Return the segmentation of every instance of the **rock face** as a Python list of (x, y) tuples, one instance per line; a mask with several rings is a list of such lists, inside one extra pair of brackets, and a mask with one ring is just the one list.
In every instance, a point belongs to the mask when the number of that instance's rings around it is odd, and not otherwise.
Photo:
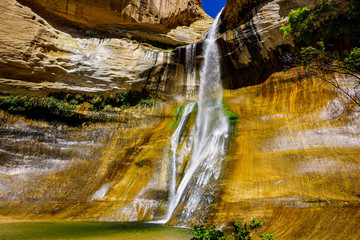
[[(18, 93), (41, 90), (41, 94), (46, 94), (49, 91), (72, 91), (95, 92), (139, 90), (145, 89), (155, 91), (174, 93), (178, 89), (181, 94), (184, 89), (181, 81), (170, 81), (174, 78), (183, 79), (184, 66), (178, 62), (180, 51), (165, 51), (148, 47), (133, 41), (115, 38), (108, 39), (76, 37), (55, 29), (47, 23), (45, 19), (36, 14), (30, 9), (12, 0), (5, 0), (0, 3), (4, 11), (0, 16), (1, 25), (0, 46), (0, 88), (2, 92)], [(34, 94), (40, 94), (38, 91)]]
[[(263, 232), (272, 233), (282, 239), (341, 239), (359, 235), (358, 220), (360, 216), (359, 184), (360, 164), (358, 157), (360, 153), (358, 108), (334, 88), (315, 78), (308, 78), (299, 68), (284, 72), (276, 73), (263, 83), (235, 90), (227, 90), (224, 94), (227, 104), (232, 111), (241, 116), (237, 126), (238, 134), (233, 138), (225, 165), (224, 174), (219, 179), (221, 193), (217, 202), (212, 205), (213, 211), (209, 219), (209, 224), (229, 223), (236, 220), (247, 221), (255, 216), (264, 222)], [(171, 118), (171, 113), (176, 106), (166, 103), (158, 109), (129, 111), (121, 117), (121, 123), (97, 124), (75, 130), (58, 129), (43, 123), (27, 120), (2, 113), (0, 117), (7, 120), (0, 131), (1, 150), (0, 154), (1, 212), (8, 217), (20, 216), (31, 219), (59, 219), (117, 221), (147, 221), (161, 218), (165, 214), (167, 197), (168, 159), (171, 133), (168, 129)], [(198, 223), (193, 218), (191, 224)]]
[(321, 1), (310, 1), (306, 0), (300, 1), (276, 0), (269, 1), (259, 0), (251, 0), (247, 1), (241, 0), (229, 0), (226, 5), (222, 14), (222, 23), (220, 28), (223, 35), (218, 41), (221, 48), (223, 59), (223, 70), (224, 68), (223, 81), (225, 87), (235, 89), (241, 87), (260, 83), (264, 81), (273, 73), (294, 66), (293, 52), (297, 51), (292, 38), (283, 39), (283, 35), (279, 29), (282, 24), (286, 23), (288, 13), (292, 10), (305, 6), (310, 7)]
[(83, 30), (85, 34), (99, 35), (104, 34), (125, 37), (131, 37), (141, 39), (143, 42), (147, 40), (154, 42), (160, 42), (164, 44), (177, 45), (192, 42), (202, 35), (193, 33), (189, 35), (183, 31), (178, 31), (167, 34), (173, 29), (183, 26), (189, 26), (197, 20), (204, 20), (210, 18), (204, 13), (200, 0), (169, 0), (165, 1), (155, 0), (121, 0), (101, 1), (89, 0), (85, 1), (75, 0), (70, 1), (66, 0), (57, 1), (53, 0), (21, 0), (20, 2), (34, 9), (52, 23), (58, 26), (64, 26), (77, 27)]
[(0, 195), (1, 201), (0, 208), (10, 215), (21, 215), (25, 218), (59, 219), (63, 218), (77, 220), (86, 219), (108, 221), (131, 221), (152, 219), (160, 213), (160, 204), (166, 201), (167, 159), (161, 154), (170, 138), (166, 130), (171, 118), (170, 109), (160, 106), (155, 109), (135, 109), (123, 113), (119, 118), (119, 123), (95, 124), (77, 129), (63, 129), (55, 127), (43, 122), (28, 120), (0, 112), (1, 119), (6, 119), (6, 123), (1, 125), (0, 134), (1, 147), (0, 152)]
[[(319, 79), (306, 76), (300, 68), (292, 68), (292, 53), (297, 50), (292, 39), (284, 40), (279, 30), (290, 10), (303, 6), (310, 6), (317, 1), (255, 0), (251, 1), (229, 0), (222, 15), (221, 35), (218, 40), (222, 56), (223, 81), (226, 89), (224, 93), (228, 107), (240, 117), (225, 164), (226, 168), (219, 180), (221, 191), (218, 201), (210, 207), (214, 210), (209, 218), (209, 224), (228, 224), (233, 221), (250, 219), (256, 216), (264, 222), (264, 232), (272, 233), (280, 239), (356, 239), (360, 234), (358, 226), (360, 215), (359, 109), (338, 91)], [(206, 19), (197, 16), (200, 3), (195, 1), (177, 2), (179, 7), (166, 9), (164, 2), (88, 1), (87, 6), (80, 1), (60, 1), (2, 0), (0, 6), (3, 11), (0, 17), (0, 88), (2, 92), (45, 95), (49, 91), (79, 91), (96, 93), (114, 91), (145, 90), (173, 97), (184, 95), (186, 103), (196, 93), (198, 74), (202, 58), (202, 43), (200, 42), (170, 50), (157, 49), (131, 40), (115, 38), (116, 31), (127, 24), (126, 33), (152, 41), (165, 37), (163, 43), (175, 45), (201, 37), (208, 23)], [(0, 209), (3, 216), (35, 219), (49, 219), (147, 221), (161, 218), (165, 213), (168, 194), (168, 157), (171, 134), (169, 127), (172, 112), (181, 104), (168, 101), (152, 109), (136, 109), (120, 114), (118, 123), (94, 124), (76, 129), (66, 129), (0, 112)], [(112, 38), (86, 37), (86, 30), (91, 37), (103, 28)], [(53, 25), (67, 23), (65, 31), (55, 28), (46, 21), (54, 16)], [(178, 36), (190, 32), (188, 40), (175, 40), (169, 36)]]
[[(226, 173), (224, 175), (223, 190), (214, 222), (242, 219), (247, 220), (253, 217), (261, 218), (267, 226), (262, 232), (273, 233), (283, 239), (331, 239), (356, 238), (360, 232), (352, 230), (360, 218), (359, 206), (360, 202), (358, 194), (360, 190), (358, 184), (352, 184), (359, 182), (360, 162), (357, 156), (360, 150), (359, 133), (359, 108), (340, 92), (324, 81), (304, 75), (303, 71), (297, 68), (273, 74), (264, 83), (227, 92), (225, 96), (230, 109), (241, 116), (238, 125), (239, 134), (230, 149), (229, 160)], [(338, 77), (341, 82), (352, 81)]]

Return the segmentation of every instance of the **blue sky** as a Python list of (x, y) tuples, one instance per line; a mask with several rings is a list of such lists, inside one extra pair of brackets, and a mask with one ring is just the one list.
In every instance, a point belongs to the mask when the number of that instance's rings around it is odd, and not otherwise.
[(225, 6), (226, 0), (201, 0), (202, 2), (203, 7), (206, 13), (212, 17), (215, 18), (219, 11)]

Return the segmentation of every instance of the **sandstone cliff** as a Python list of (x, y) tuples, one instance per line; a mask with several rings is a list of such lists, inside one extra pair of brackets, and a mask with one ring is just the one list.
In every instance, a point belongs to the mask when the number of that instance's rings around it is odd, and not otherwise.
[[(302, 6), (312, 6), (316, 1), (291, 1), (281, 0), (253, 1), (229, 0), (222, 15), (223, 23), (218, 41), (222, 54), (223, 80), (226, 89), (224, 96), (230, 109), (241, 116), (225, 164), (224, 174), (219, 178), (220, 194), (208, 219), (210, 224), (228, 223), (238, 220), (247, 221), (254, 216), (264, 221), (264, 232), (270, 232), (282, 239), (345, 239), (359, 236), (360, 203), (359, 121), (359, 109), (339, 92), (319, 79), (307, 76), (300, 68), (292, 68), (291, 55), (296, 48), (292, 39), (284, 40), (278, 29), (290, 11)], [(119, 114), (117, 123), (93, 124), (75, 129), (53, 126), (45, 122), (30, 120), (1, 111), (0, 148), (0, 209), (4, 216), (32, 219), (54, 219), (120, 221), (144, 221), (158, 219), (165, 215), (168, 193), (168, 155), (172, 131), (168, 127), (174, 110), (184, 102), (162, 102), (152, 109), (132, 109)], [(201, 35), (205, 28), (201, 20), (193, 22), (200, 28), (177, 27), (176, 20), (186, 25), (182, 18), (185, 5), (179, 4), (181, 9), (147, 9), (152, 5), (143, 0), (145, 11), (139, 14), (140, 3), (110, 1), (105, 6), (94, 0), (88, 8), (79, 1), (60, 2), (58, 7), (54, 1), (37, 1), (40, 5), (33, 5), (34, 1), (20, 1), (32, 7), (27, 7), (13, 0), (3, 0), (0, 6), (4, 11), (0, 18), (2, 24), (0, 30), (0, 88), (2, 92), (24, 92), (41, 95), (58, 90), (93, 92), (140, 90), (144, 89), (174, 97), (178, 95), (187, 97), (188, 102), (195, 92), (202, 58), (202, 42), (167, 50), (156, 49), (128, 39), (88, 37), (103, 27), (110, 33), (125, 22), (129, 23), (128, 33), (132, 34), (138, 26), (147, 30), (140, 34), (157, 33), (148, 39), (188, 31), (195, 33), (192, 41)], [(48, 23), (50, 16), (56, 16), (52, 25), (68, 23), (64, 32)], [(198, 219), (184, 223), (177, 217), (170, 223), (188, 225), (198, 223)], [(192, 9), (197, 9), (198, 2), (189, 1)], [(347, 83), (352, 86), (351, 79), (340, 79)], [(97, 13), (101, 18), (95, 19), (91, 13)]]
[(294, 54), (296, 47), (292, 38), (283, 39), (283, 35), (279, 29), (282, 24), (286, 23), (289, 12), (303, 6), (311, 7), (322, 1), (310, 1), (306, 0), (300, 1), (276, 0), (251, 0), (247, 1), (239, 0), (231, 0), (227, 2), (222, 15), (222, 23), (220, 27), (223, 34), (219, 41), (223, 58), (223, 70), (224, 68), (223, 81), (225, 87), (232, 89), (250, 85), (257, 84), (265, 80), (273, 73), (294, 66)]
[[(211, 20), (204, 12), (200, 0), (166, 0), (168, 1), (152, 0), (121, 0), (101, 1), (89, 0), (85, 2), (77, 0), (65, 1), (47, 1), (21, 0), (19, 2), (28, 6), (44, 17), (51, 23), (63, 29), (77, 27), (77, 34), (82, 33), (88, 36), (104, 35), (108, 36), (127, 37), (138, 39), (143, 42), (150, 41), (153, 43), (159, 42), (165, 45), (179, 45), (189, 43), (201, 37), (201, 33), (207, 28), (206, 20)], [(192, 31), (194, 27), (193, 23), (197, 21), (203, 22), (204, 26), (196, 31)]]
[(3, 11), (0, 17), (2, 24), (0, 30), (0, 88), (2, 92), (27, 92), (37, 90), (42, 90), (34, 94), (45, 94), (49, 91), (72, 91), (95, 92), (139, 90), (146, 89), (163, 92), (172, 92), (171, 88), (183, 92), (182, 82), (172, 81), (174, 76), (179, 75), (181, 80), (184, 73), (183, 65), (178, 64), (178, 52), (166, 51), (145, 46), (129, 39), (77, 37), (54, 28), (43, 18), (27, 7), (13, 0), (5, 0), (0, 3)]

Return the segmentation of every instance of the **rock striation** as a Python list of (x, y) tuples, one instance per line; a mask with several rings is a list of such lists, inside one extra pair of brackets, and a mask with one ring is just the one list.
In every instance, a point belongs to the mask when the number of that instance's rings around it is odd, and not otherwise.
[[(3, 12), (0, 17), (2, 24), (0, 30), (0, 88), (2, 92), (17, 93), (31, 92), (45, 94), (50, 91), (64, 91), (87, 92), (91, 93), (135, 90), (140, 91), (146, 89), (150, 91), (172, 92), (177, 88), (182, 94), (184, 83), (172, 81), (173, 77), (178, 75), (180, 80), (184, 74), (184, 64), (178, 64), (179, 51), (166, 51), (142, 44), (128, 39), (77, 37), (54, 28), (43, 18), (34, 12), (30, 8), (20, 4), (14, 0), (5, 0), (0, 3)], [(201, 31), (205, 31), (206, 27), (196, 34), (202, 35)], [(198, 22), (193, 24), (203, 25)]]
[(222, 52), (224, 73), (223, 76), (223, 82), (226, 88), (236, 89), (240, 87), (252, 85), (260, 83), (266, 80), (272, 73), (293, 67), (294, 65), (294, 59), (293, 55), (297, 50), (293, 38), (283, 39), (283, 35), (279, 29), (282, 24), (286, 23), (289, 12), (300, 7), (311, 7), (322, 1), (310, 1), (306, 0), (300, 1), (274, 0), (228, 0), (222, 14), (222, 23), (219, 30), (224, 34), (218, 40)]
[[(100, 1), (90, 0), (86, 1), (74, 0), (62, 0), (58, 1), (52, 0), (42, 0), (38, 1), (32, 0), (20, 0), (19, 2), (28, 6), (44, 17), (50, 22), (60, 27), (76, 27), (77, 31), (89, 36), (100, 35), (135, 38), (143, 42), (148, 41), (155, 42), (160, 42), (165, 45), (179, 45), (193, 42), (195, 40), (201, 38), (201, 34), (194, 33), (188, 35), (189, 30), (179, 30), (182, 28), (192, 29), (193, 23), (199, 20), (208, 20), (212, 19), (203, 12), (201, 0), (169, 0), (165, 1), (155, 0), (122, 0)], [(173, 32), (177, 27), (181, 27)]]
[[(168, 157), (170, 145), (172, 113), (183, 103), (191, 101), (197, 89), (198, 76), (202, 58), (202, 41), (168, 50), (161, 49), (133, 40), (136, 38), (174, 46), (192, 42), (202, 36), (209, 24), (209, 20), (199, 9), (200, 1), (114, 1), (88, 1), (86, 5), (80, 0), (58, 1), (2, 0), (0, 6), (2, 10), (0, 32), (0, 91), (8, 93), (24, 93), (44, 95), (51, 91), (66, 91), (96, 93), (133, 90), (157, 93), (178, 100), (163, 102), (150, 109), (131, 109), (117, 114), (118, 122), (88, 125), (74, 129), (31, 120), (0, 111), (0, 208), (3, 216), (33, 219), (59, 219), (113, 221), (147, 221), (164, 217), (168, 196)], [(320, 79), (308, 76), (301, 68), (293, 68), (293, 54), (297, 49), (292, 38), (284, 40), (279, 30), (290, 10), (305, 6), (311, 6), (319, 1), (255, 0), (228, 0), (222, 15), (221, 34), (217, 40), (222, 56), (222, 78), (225, 88), (224, 97), (230, 110), (240, 116), (226, 159), (224, 172), (219, 179), (220, 193), (216, 202), (210, 206), (213, 212), (208, 216), (209, 224), (229, 223), (238, 220), (247, 221), (255, 216), (265, 222), (264, 232), (274, 233), (279, 239), (336, 239), (357, 238), (360, 234), (358, 226), (360, 215), (360, 178), (359, 109), (338, 91)], [(329, 76), (337, 79), (348, 87), (356, 86), (350, 79), (344, 79), (340, 76)], [(125, 32), (132, 40), (119, 38)], [(182, 130), (191, 137), (189, 126)], [(199, 224), (196, 218), (186, 224)], [(165, 8), (170, 2), (178, 7)], [(178, 169), (180, 176), (186, 167)], [(178, 224), (174, 218), (171, 224)]]

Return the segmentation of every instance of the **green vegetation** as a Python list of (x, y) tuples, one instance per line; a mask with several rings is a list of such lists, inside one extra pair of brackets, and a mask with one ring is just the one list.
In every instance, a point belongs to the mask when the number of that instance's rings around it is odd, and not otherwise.
[[(175, 130), (178, 126), (182, 117), (184, 110), (186, 104), (178, 108), (173, 111), (172, 114), (173, 117), (171, 122), (170, 122), (168, 126), (168, 130)], [(197, 112), (197, 103), (194, 109), (190, 115)]]
[(285, 39), (289, 36), (293, 36), (297, 42), (302, 47), (296, 60), (299, 65), (304, 66), (307, 73), (322, 79), (337, 88), (350, 98), (352, 102), (360, 106), (360, 97), (347, 89), (342, 87), (342, 85), (333, 74), (338, 74), (346, 76), (350, 76), (357, 81), (356, 89), (360, 84), (360, 8), (360, 1), (356, 0), (349, 0), (345, 1), (335, 0), (325, 0), (311, 9), (304, 7), (288, 13), (288, 25), (282, 25), (280, 29), (283, 33)]
[[(101, 122), (113, 120), (107, 115), (106, 112), (113, 111), (116, 109), (123, 110), (133, 106), (148, 107), (155, 105), (153, 97), (149, 96), (136, 95), (131, 92), (119, 93), (113, 93), (106, 97), (99, 95), (91, 96), (79, 93), (62, 93), (53, 93), (46, 96), (39, 97), (23, 95), (0, 95), (0, 108), (14, 114), (19, 114), (31, 119), (41, 119), (53, 123), (61, 123), (73, 126), (80, 125), (85, 122)], [(91, 112), (86, 114), (84, 111)]]
[(238, 121), (240, 118), (240, 116), (233, 112), (228, 106), (225, 99), (223, 99), (223, 107), (225, 115), (229, 118), (230, 124), (232, 128), (232, 130), (235, 130), (237, 126), (238, 122)]
[[(318, 41), (323, 40), (324, 37), (336, 39), (339, 38), (343, 38), (347, 36), (352, 38), (354, 32), (359, 32), (360, 28), (360, 1), (356, 0), (324, 0), (312, 9), (306, 7), (298, 9), (289, 13), (288, 18), (288, 25), (282, 25), (280, 29), (283, 33), (286, 39), (289, 35), (294, 36), (297, 41), (304, 41), (308, 43), (311, 41)], [(347, 9), (342, 12), (341, 8)]]
[(180, 122), (182, 114), (183, 114), (184, 109), (185, 105), (183, 105), (180, 107), (175, 109), (172, 113), (172, 120), (169, 124), (168, 126), (168, 130), (175, 130)]
[(75, 105), (68, 103), (63, 100), (56, 99), (52, 97), (32, 97), (24, 95), (10, 95), (8, 96), (0, 96), (0, 108), (8, 111), (12, 113), (20, 114), (24, 115), (29, 118), (36, 119), (45, 119), (52, 122), (58, 121), (59, 122), (66, 122), (70, 125), (74, 125), (82, 123), (85, 119), (85, 117), (81, 115), (74, 112), (75, 108)]
[(289, 35), (290, 35), (294, 36), (299, 30), (300, 29), (306, 29), (308, 32), (308, 28), (306, 24), (304, 27), (304, 22), (306, 22), (305, 20), (307, 19), (311, 11), (311, 10), (306, 7), (303, 8), (299, 8), (299, 9), (295, 11), (291, 11), (288, 16), (288, 25), (284, 25), (284, 24), (280, 27), (280, 31), (283, 32), (285, 40)]
[[(261, 221), (256, 221), (256, 218), (253, 218), (250, 222), (249, 224), (245, 223), (241, 224), (238, 222), (233, 223), (234, 231), (228, 236), (236, 240), (250, 240), (252, 239), (251, 234), (252, 231), (256, 229), (261, 227), (262, 223)], [(203, 225), (196, 225), (191, 231), (191, 233), (195, 236), (190, 240), (222, 240), (226, 239), (226, 237), (225, 233), (220, 230), (217, 230), (215, 226), (213, 226), (209, 228), (207, 228)], [(273, 240), (277, 238), (272, 235), (273, 234), (261, 234), (259, 235), (260, 239)]]
[[(223, 107), (225, 115), (227, 116), (230, 122), (231, 128), (231, 137), (233, 138), (237, 136), (238, 136), (238, 132), (237, 127), (238, 121), (241, 117), (235, 113), (227, 106), (226, 101), (227, 100), (223, 99)], [(184, 111), (185, 105), (184, 105), (172, 111), (172, 121), (170, 122), (168, 126), (168, 130), (173, 131), (178, 127)], [(194, 109), (190, 115), (189, 118), (194, 117), (193, 113), (197, 113), (197, 104)]]

